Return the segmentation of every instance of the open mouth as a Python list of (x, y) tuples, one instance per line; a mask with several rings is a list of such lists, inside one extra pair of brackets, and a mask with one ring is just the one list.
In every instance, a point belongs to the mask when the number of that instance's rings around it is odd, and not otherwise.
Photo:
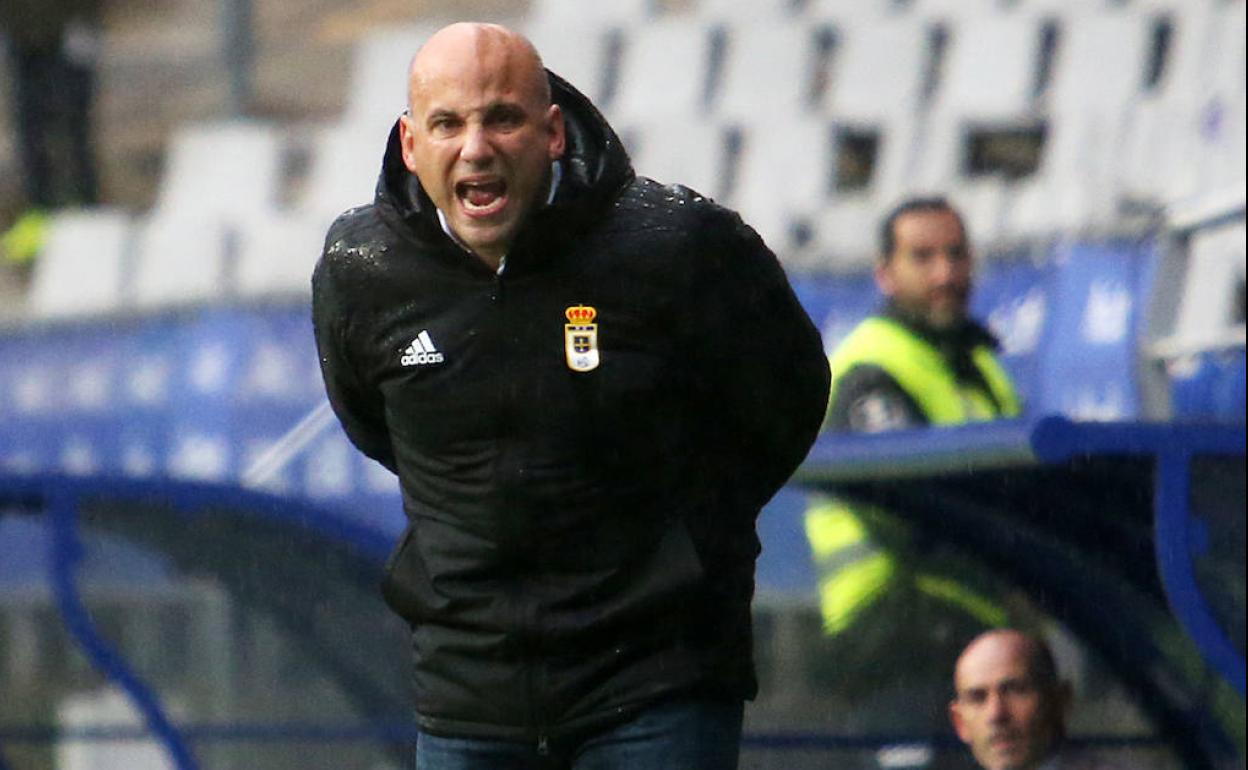
[(455, 188), (456, 195), (466, 213), (474, 217), (486, 217), (497, 213), (505, 207), (507, 202), (507, 186), (504, 180), (498, 179), (476, 180), (459, 182)]

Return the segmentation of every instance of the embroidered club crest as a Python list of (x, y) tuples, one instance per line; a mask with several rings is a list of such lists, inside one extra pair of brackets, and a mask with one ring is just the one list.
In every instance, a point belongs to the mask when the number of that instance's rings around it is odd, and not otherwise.
[(578, 372), (587, 372), (597, 368), (600, 362), (597, 333), (598, 327), (594, 322), (596, 315), (596, 308), (580, 305), (568, 307), (565, 312), (568, 322), (565, 326), (565, 357), (569, 368)]

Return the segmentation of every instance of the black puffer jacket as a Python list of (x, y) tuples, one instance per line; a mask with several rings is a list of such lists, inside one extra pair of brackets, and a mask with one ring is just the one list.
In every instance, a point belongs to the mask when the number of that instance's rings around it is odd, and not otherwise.
[[(333, 224), (313, 280), (315, 329), (330, 401), (355, 445), (399, 474), (409, 526), (392, 557), (384, 595), (413, 628), (417, 721), (427, 732), (541, 740), (607, 724), (656, 699), (683, 692), (750, 698), (754, 692), (750, 620), (758, 510), (787, 479), (812, 444), (824, 411), (830, 377), (818, 334), (797, 302), (774, 256), (737, 216), (688, 190), (635, 178), (617, 137), (586, 98), (552, 75), (555, 98), (565, 112), (569, 145), (556, 198), (520, 232), (500, 277), (442, 232), (428, 198), (404, 168), (392, 132), (375, 203), (346, 213)], [(580, 305), (596, 309), (598, 367), (574, 372), (566, 358), (565, 310)]]

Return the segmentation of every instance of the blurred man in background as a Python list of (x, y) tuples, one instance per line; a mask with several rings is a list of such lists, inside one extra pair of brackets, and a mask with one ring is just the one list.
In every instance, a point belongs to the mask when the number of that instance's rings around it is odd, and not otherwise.
[(990, 332), (968, 316), (968, 305), (973, 286), (973, 254), (961, 216), (944, 198), (917, 198), (904, 201), (886, 217), (881, 227), (879, 256), (875, 271), (876, 284), (887, 300), (882, 310), (859, 325), (832, 354), (833, 388), (827, 423), (829, 429), (872, 432), (933, 424), (950, 425), (1019, 415), (1019, 398), (1008, 375), (995, 356), (999, 344)]
[(101, 44), (98, 0), (0, 0), (0, 33), (5, 38), (13, 88), (12, 115), (17, 134), (26, 210), (0, 238), (0, 248), (10, 263), (28, 264), (41, 248), (46, 214), (56, 208), (97, 203), (98, 188), (91, 114), (94, 98), (95, 72)]
[[(1019, 398), (1010, 378), (996, 357), (997, 342), (990, 332), (967, 315), (973, 284), (973, 254), (961, 216), (944, 198), (934, 197), (904, 200), (882, 220), (875, 280), (886, 301), (881, 309), (858, 325), (831, 355), (832, 387), (825, 428), (834, 431), (877, 432), (934, 425), (951, 425), (1016, 416), (1020, 411)], [(852, 672), (880, 658), (879, 634), (901, 641), (897, 649), (948, 644), (977, 630), (1007, 622), (995, 585), (972, 576), (961, 563), (947, 557), (923, 531), (894, 512), (822, 495), (812, 495), (804, 521), (818, 576), (818, 591), (825, 633), (834, 641), (837, 666)], [(903, 663), (884, 667), (898, 677), (906, 677)], [(860, 627), (875, 633), (853, 634)]]
[(1081, 756), (1064, 746), (1067, 716), (1071, 702), (1071, 690), (1065, 682), (1060, 681), (1053, 656), (1046, 643), (1038, 637), (1010, 629), (998, 629), (981, 634), (967, 646), (957, 661), (954, 676), (955, 695), (949, 707), (950, 718), (958, 735), (984, 770), (1111, 770), (1109, 766), (1090, 756)]
[(528, 40), (495, 25), (455, 24), (435, 34), (412, 60), (408, 109), (392, 132), (375, 203), (344, 213), (331, 228), (313, 280), (314, 323), (329, 400), (355, 446), (398, 474), (409, 525), (389, 564), (386, 600), (412, 627), (420, 770), (732, 770), (737, 766), (744, 700), (756, 694), (750, 609), (758, 544), (754, 519), (806, 455), (824, 414), (829, 377), (819, 335), (797, 301), (774, 255), (739, 217), (689, 190), (636, 177), (614, 131), (582, 94), (546, 71)]

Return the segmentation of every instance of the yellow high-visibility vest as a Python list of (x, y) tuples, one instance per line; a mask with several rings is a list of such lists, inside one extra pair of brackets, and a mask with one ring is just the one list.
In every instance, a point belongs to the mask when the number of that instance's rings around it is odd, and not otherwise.
[(932, 425), (950, 425), (1012, 417), (1021, 414), (1020, 400), (1010, 378), (989, 347), (982, 345), (973, 349), (970, 356), (991, 391), (991, 398), (979, 389), (961, 384), (945, 359), (934, 346), (899, 323), (883, 317), (874, 316), (862, 322), (839, 346), (830, 358), (832, 386), (829, 404), (834, 400), (839, 383), (850, 370), (860, 365), (874, 365), (884, 370), (915, 402)]
[[(991, 397), (978, 388), (961, 384), (939, 350), (901, 324), (877, 315), (862, 322), (839, 346), (830, 358), (832, 378), (831, 406), (839, 384), (850, 370), (861, 365), (875, 365), (887, 373), (913, 400), (932, 425), (951, 425), (1011, 417), (1021, 414), (1020, 399), (1008, 374), (987, 345), (974, 348), (970, 355), (991, 392)], [(851, 626), (857, 615), (881, 596), (896, 580), (901, 569), (896, 554), (873, 540), (868, 518), (877, 527), (889, 517), (885, 512), (857, 508), (837, 499), (816, 496), (805, 515), (805, 527), (819, 576), (818, 590), (825, 631), (836, 635)], [(959, 583), (940, 576), (915, 573), (912, 580), (919, 591), (956, 606), (992, 627), (1005, 623), (1005, 613), (995, 603)]]

